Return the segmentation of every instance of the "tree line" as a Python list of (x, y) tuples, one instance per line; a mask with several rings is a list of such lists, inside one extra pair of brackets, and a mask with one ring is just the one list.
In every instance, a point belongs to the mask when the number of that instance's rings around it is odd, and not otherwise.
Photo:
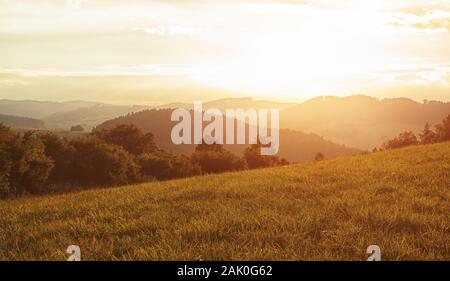
[(211, 173), (217, 173), (282, 165), (288, 164), (287, 160), (274, 156), (260, 156), (261, 144), (256, 144), (246, 148), (242, 157), (238, 157), (218, 144), (209, 145), (203, 144), (198, 145), (190, 157), (172, 154), (157, 147), (152, 133), (144, 133), (133, 125), (119, 125), (111, 129), (104, 129), (92, 132), (86, 136), (71, 140), (59, 136), (51, 132), (29, 131), (23, 134), (13, 132), (10, 128), (0, 124), (0, 198), (30, 194), (41, 194), (83, 189), (92, 187), (115, 186), (158, 180), (173, 179)]
[[(431, 144), (441, 142), (450, 141), (450, 113), (446, 118), (442, 120), (442, 123), (435, 125), (433, 129), (429, 123), (426, 123), (424, 128), (421, 133), (418, 134), (418, 136), (411, 131), (402, 132), (396, 137), (392, 139), (387, 141), (381, 146), (380, 150), (386, 150), (400, 148), (413, 145), (424, 144)], [(374, 150), (375, 151), (379, 150), (376, 147)]]

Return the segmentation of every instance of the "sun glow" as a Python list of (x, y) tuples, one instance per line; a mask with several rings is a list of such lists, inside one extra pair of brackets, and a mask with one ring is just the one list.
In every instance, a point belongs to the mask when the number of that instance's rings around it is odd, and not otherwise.
[[(175, 77), (217, 89), (223, 89), (237, 96), (248, 93), (255, 97), (283, 100), (301, 100), (319, 95), (344, 95), (363, 93), (379, 96), (389, 96), (391, 92), (413, 87), (425, 93), (412, 97), (420, 99), (432, 94), (437, 98), (449, 98), (450, 78), (450, 32), (450, 0), (382, 0), (378, 1), (364, 0), (333, 1), (329, 0), (303, 1), (187, 1), (160, 2), (134, 1), (132, 5), (106, 1), (83, 1), (77, 9), (49, 3), (48, 1), (0, 1), (0, 8), (6, 12), (0, 19), (1, 42), (0, 47), (1, 73), (7, 73), (7, 77), (0, 77), (0, 88), (8, 87), (7, 93), (14, 95), (24, 90), (24, 85), (31, 82), (22, 77), (11, 77), (10, 73), (26, 72), (39, 76), (47, 75), (124, 76)], [(31, 11), (40, 9), (41, 16), (35, 16)], [(20, 82), (11, 84), (12, 80)]]
[(219, 34), (215, 34), (214, 40), (225, 42), (235, 40), (235, 48), (239, 51), (231, 54), (221, 53), (222, 57), (211, 64), (205, 63), (197, 67), (190, 77), (204, 83), (234, 90), (241, 90), (263, 94), (268, 97), (278, 96), (287, 99), (303, 98), (326, 94), (345, 95), (366, 89), (389, 66), (402, 64), (408, 55), (397, 51), (403, 47), (407, 48), (410, 40), (398, 41), (396, 37), (403, 36), (401, 29), (393, 28), (389, 24), (391, 17), (385, 13), (383, 5), (377, 5), (370, 1), (373, 5), (366, 3), (341, 10), (319, 10), (308, 7), (293, 9), (292, 5), (266, 4), (262, 6), (252, 5), (245, 6), (245, 11), (274, 17), (273, 21), (269, 20), (257, 28), (260, 31), (247, 36), (243, 35), (232, 38), (224, 38)]

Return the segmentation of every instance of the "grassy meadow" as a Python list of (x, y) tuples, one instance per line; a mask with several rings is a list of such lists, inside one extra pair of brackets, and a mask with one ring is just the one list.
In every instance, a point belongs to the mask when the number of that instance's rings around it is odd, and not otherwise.
[(450, 260), (450, 142), (431, 145), (410, 147), (402, 149), (288, 166), (190, 178), (105, 189), (97, 189), (58, 195), (22, 198), (0, 201), (0, 260), (67, 260), (66, 247), (72, 244), (80, 246), (82, 260), (367, 260), (366, 248), (373, 243), (380, 246), (382, 260)]

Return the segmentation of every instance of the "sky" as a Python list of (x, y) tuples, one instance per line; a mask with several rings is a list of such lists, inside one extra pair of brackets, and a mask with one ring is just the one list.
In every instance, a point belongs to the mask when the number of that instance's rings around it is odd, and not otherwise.
[(245, 96), (280, 101), (302, 101), (313, 97), (327, 95), (345, 96), (355, 94), (365, 94), (381, 98), (406, 97), (421, 101), (425, 99), (450, 101), (450, 0), (255, 0), (229, 0), (225, 1), (199, 0), (120, 1), (113, 0), (0, 0), (0, 98), (14, 99), (65, 100), (91, 100), (115, 103), (159, 103)]

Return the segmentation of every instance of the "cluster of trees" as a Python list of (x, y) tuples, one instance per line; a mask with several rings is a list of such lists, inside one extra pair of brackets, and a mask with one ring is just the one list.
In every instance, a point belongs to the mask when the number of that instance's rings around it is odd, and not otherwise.
[(175, 155), (160, 149), (155, 144), (153, 134), (149, 133), (145, 134), (133, 125), (119, 125), (111, 129), (106, 129), (95, 131), (87, 136), (71, 140), (60, 137), (51, 132), (41, 133), (31, 131), (21, 135), (0, 124), (0, 197), (19, 196), (27, 193), (38, 194), (84, 188), (94, 186), (104, 186), (121, 185), (153, 180), (160, 180), (187, 177), (207, 173), (215, 173), (288, 164), (286, 160), (273, 156), (260, 156), (260, 144), (250, 146), (246, 149), (243, 157), (238, 157), (218, 144), (208, 145), (204, 144), (198, 145), (190, 158), (183, 155)]
[(401, 133), (400, 135), (384, 143), (381, 148), (383, 150), (394, 149), (408, 146), (412, 145), (425, 144), (429, 144), (447, 141), (450, 141), (450, 113), (441, 123), (434, 126), (434, 129), (427, 123), (422, 131), (417, 137), (413, 132), (409, 131)]
[(3, 197), (10, 194), (22, 194), (26, 192), (37, 193), (41, 192), (43, 185), (47, 180), (55, 164), (50, 157), (45, 154), (45, 146), (41, 141), (33, 137), (32, 133), (25, 133), (22, 138), (13, 133), (6, 127), (0, 124), (0, 196)]

